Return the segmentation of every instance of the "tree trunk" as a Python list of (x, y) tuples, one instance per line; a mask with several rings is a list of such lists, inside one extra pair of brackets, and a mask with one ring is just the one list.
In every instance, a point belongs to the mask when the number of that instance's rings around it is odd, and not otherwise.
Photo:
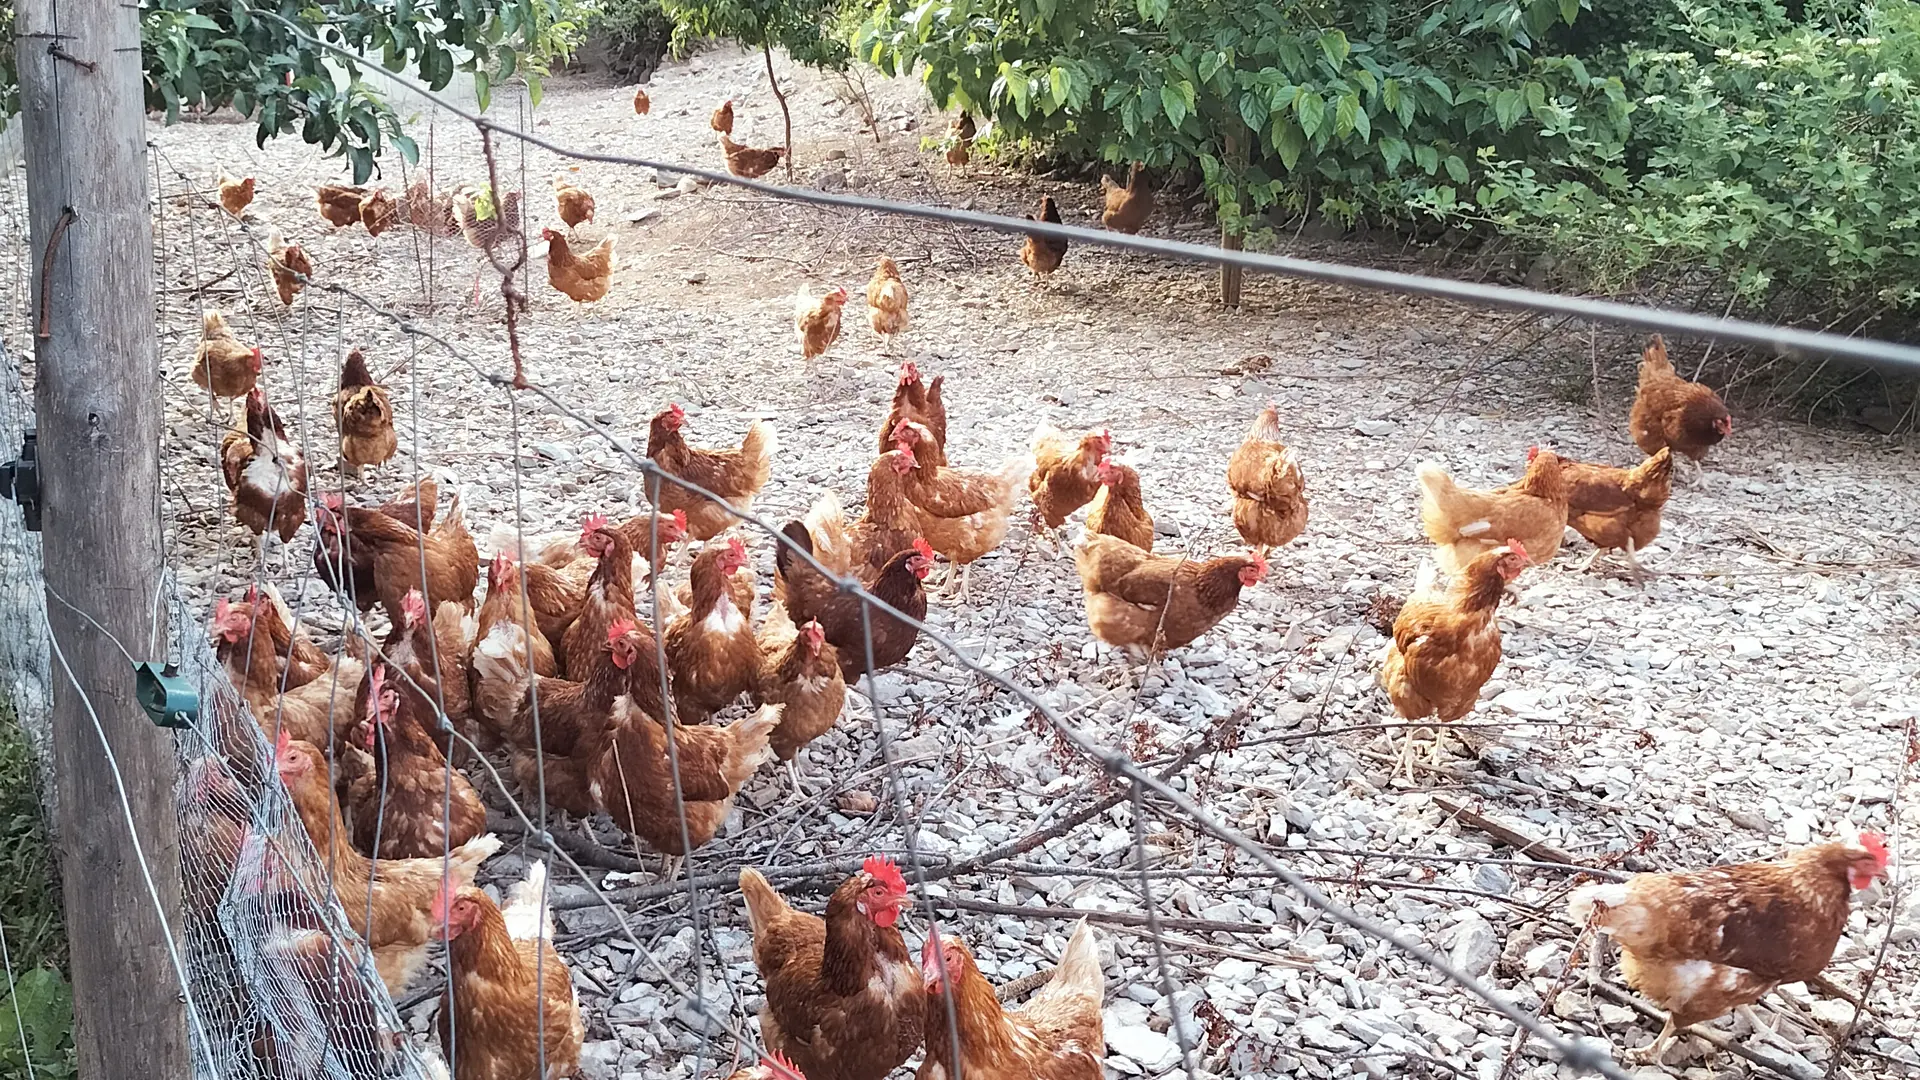
[[(1244, 268), (1235, 264), (1223, 264), (1221, 268), (1221, 284), (1223, 304), (1227, 309), (1236, 309), (1240, 308)], [(1243, 235), (1230, 232), (1223, 228), (1221, 238), (1221, 247), (1230, 251), (1243, 250)]]
[[(1243, 193), (1240, 182), (1245, 168), (1245, 152), (1237, 131), (1229, 128), (1224, 136), (1225, 164), (1235, 178), (1236, 202)], [(1221, 264), (1221, 292), (1224, 307), (1228, 309), (1240, 308), (1244, 268), (1238, 265)], [(1223, 223), (1220, 246), (1228, 251), (1238, 251), (1243, 249), (1243, 234), (1231, 232)]]
[(172, 960), (167, 923), (181, 930), (181, 857), (173, 789), (177, 768), (172, 740), (146, 716), (135, 698), (135, 673), (114, 637), (138, 660), (162, 660), (166, 640), (155, 589), (162, 561), (158, 492), (161, 392), (152, 290), (153, 256), (138, 11), (132, 3), (20, 0), (15, 37), (34, 269), (36, 397), (49, 635), (59, 649), (53, 661), (52, 726), (56, 830), (70, 948), (78, 1074), (84, 1080), (139, 1076), (183, 1080), (190, 1075), (184, 988)]
[(784, 124), (785, 146), (784, 158), (786, 166), (787, 177), (790, 184), (794, 179), (794, 174), (791, 115), (787, 99), (782, 90), (775, 75), (771, 53), (770, 41), (763, 40), (763, 50), (770, 87), (782, 111)]

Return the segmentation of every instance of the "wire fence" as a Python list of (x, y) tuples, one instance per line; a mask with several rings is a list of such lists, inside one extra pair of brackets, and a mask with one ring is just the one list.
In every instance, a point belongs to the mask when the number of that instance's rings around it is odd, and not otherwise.
[[(1096, 919), (1102, 933), (1139, 935), (1130, 963), (1171, 1007), (1164, 1030), (1186, 1075), (1280, 1071), (1250, 1034), (1222, 1035), (1218, 1007), (1189, 991), (1180, 956), (1190, 950), (1269, 958), (1268, 926), (1174, 913), (1169, 898), (1216, 851), (1225, 874), (1287, 887), (1303, 922), (1335, 924), (1369, 957), (1401, 953), (1422, 965), (1472, 1009), (1505, 1020), (1516, 1041), (1497, 1073), (1512, 1076), (1524, 1047), (1538, 1067), (1625, 1077), (1604, 1048), (1444, 953), (1337, 896), (1390, 885), (1385, 878), (1317, 873), (1209, 809), (1207, 764), (1235, 747), (1289, 667), (1279, 662), (1259, 690), (1187, 733), (1174, 754), (1135, 753), (924, 618), (909, 614), (796, 544), (773, 514), (732, 510), (727, 532), (829, 576), (859, 608), (857, 636), (840, 644), (865, 658), (843, 725), (870, 724), (874, 742), (859, 774), (884, 785), (890, 804), (865, 806), (871, 824), (826, 840), (794, 840), (840, 808), (805, 800), (746, 819), (730, 794), (718, 816), (727, 836), (701, 851), (715, 808), (680, 798), (702, 766), (684, 753), (666, 632), (675, 619), (672, 555), (651, 559), (630, 611), (652, 629), (664, 739), (647, 791), (619, 775), (625, 799), (643, 798), (667, 820), (652, 845), (685, 857), (673, 876), (656, 876), (632, 829), (562, 807), (571, 791), (548, 788), (572, 716), (555, 717), (544, 691), (529, 695), (523, 743), (490, 745), (470, 611), (492, 603), (469, 579), (423, 600), (436, 625), (447, 602), (450, 634), (397, 632), (382, 575), (437, 589), (447, 544), (472, 549), (478, 579), (496, 553), (518, 565), (508, 612), (535, 610), (533, 536), (575, 526), (531, 480), (562, 454), (531, 444), (530, 428), (558, 417), (601, 440), (592, 468), (625, 471), (648, 496), (636, 534), (659, 551), (661, 483), (722, 505), (719, 493), (662, 469), (587, 393), (568, 393), (528, 374), (521, 340), (534, 225), (526, 148), (742, 186), (774, 197), (1272, 271), (1811, 351), (1893, 366), (1920, 363), (1919, 349), (1028, 222), (991, 215), (774, 187), (680, 164), (577, 151), (536, 136), (523, 98), (510, 128), (413, 88), (436, 104), (425, 159), (402, 175), (392, 234), (366, 238), (376, 261), (412, 262), (415, 288), (396, 292), (390, 272), (368, 287), (321, 269), (289, 276), (303, 290), (287, 305), (275, 293), (273, 231), (292, 241), (314, 226), (281, 202), (248, 218), (227, 215), (206, 166), (154, 150), (157, 301), (168, 402), (163, 507), (175, 656), (200, 693), (199, 721), (178, 740), (186, 902), (180, 932), (197, 1069), (207, 1077), (435, 1077), (447, 1069), (425, 1035), (431, 1002), (458, 989), (459, 959), (428, 952), (443, 881), (475, 881), (535, 926), (559, 917), (558, 952), (532, 949), (530, 1013), (552, 984), (588, 999), (587, 1034), (701, 1077), (759, 1057), (735, 922), (739, 869), (754, 865), (795, 896), (830, 891), (876, 852), (899, 860), (918, 913), (948, 929), (967, 914)], [(876, 672), (875, 634), (905, 624), (974, 689), (1033, 719), (1008, 737), (1041, 741), (1068, 763), (1034, 827), (969, 853), (929, 844), (927, 809), (956, 793), (927, 770), (917, 735), (937, 709)], [(288, 430), (278, 439), (243, 437), (256, 457), (282, 442), (304, 460), (305, 484), (288, 490), (309, 523), (278, 545), (235, 529), (221, 466), (235, 414), (182, 375), (208, 311), (217, 309), (269, 356), (260, 383)], [(398, 449), (376, 484), (336, 468), (339, 438), (326, 411), (343, 356), (368, 341), (392, 404)], [(357, 584), (383, 592), (377, 605), (354, 602), (355, 512), (387, 502), (397, 489), (408, 497), (387, 516), (411, 529), (410, 549)], [(1488, 1070), (1403, 1038), (1360, 1049), (1329, 1049), (1303, 1072), (1318, 1076), (1382, 1061), (1461, 1076)], [(419, 715), (435, 785), (394, 774), (373, 672)], [(1097, 904), (988, 901), (953, 886), (992, 875), (1101, 882)], [(504, 344), (457, 317), (434, 318), (469, 262), (504, 301)], [(1, 603), (39, 606), (33, 549), (9, 510), (0, 514)], [(0, 637), (17, 704), (44, 701), (46, 654), (26, 618)], [(325, 771), (300, 800), (288, 793), (280, 735), (313, 741)], [(1075, 857), (1076, 830), (1103, 821), (1124, 825), (1125, 844), (1098, 867)], [(485, 838), (509, 842), (490, 862), (455, 837), (455, 805), (485, 804)], [(1596, 861), (1462, 858), (1468, 867), (1503, 865), (1556, 875), (1619, 876)], [(0, 430), (10, 448), (28, 416), (18, 358), (8, 357)], [(435, 443), (448, 427), (477, 425), (494, 438), (481, 463), (458, 461)], [(460, 1074), (461, 1046), (492, 1041), (494, 1031), (461, 1031), (442, 1004), (438, 1045)], [(219, 656), (203, 631), (218, 599), (246, 616)], [(381, 843), (424, 822), (437, 850), (389, 857)], [(447, 393), (448, 365), (485, 388), (486, 416)], [(1467, 878), (1426, 881), (1425, 893), (1502, 900)], [(533, 1042), (537, 1074), (581, 1045), (564, 1037)], [(1193, 866), (1170, 867), (1158, 837), (1177, 828), (1191, 845)], [(538, 666), (525, 626), (500, 660), (529, 672)], [(505, 496), (467, 483), (487, 464), (505, 463)], [(633, 825), (636, 812), (603, 796), (588, 809)], [(1796, 1066), (1746, 1050), (1759, 1066), (1797, 1077)], [(737, 734), (753, 721), (736, 707), (721, 730)], [(1148, 711), (1143, 677), (1127, 712)], [(1358, 867), (1369, 851), (1329, 849)], [(287, 641), (260, 647), (276, 619)], [(482, 190), (494, 213), (469, 213)], [(388, 911), (418, 915), (397, 931)], [(8, 204), (25, 236), (22, 199)], [(621, 967), (602, 964), (617, 941)], [(1057, 934), (1041, 950), (1058, 961)]]

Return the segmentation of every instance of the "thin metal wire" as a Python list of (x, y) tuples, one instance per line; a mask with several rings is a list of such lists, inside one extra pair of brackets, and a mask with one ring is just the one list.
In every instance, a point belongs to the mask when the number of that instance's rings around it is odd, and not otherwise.
[(139, 835), (117, 759), (89, 693), (79, 682), (49, 621), (47, 641), (69, 684), (85, 705), (113, 780), (118, 800), (145, 888), (161, 926), (168, 955), (176, 974), (191, 1023), (204, 1054), (211, 1060), (214, 1048), (204, 1028), (192, 991), (185, 964), (179, 951), (171, 924), (151, 872), (151, 865)]
[(17, 993), (17, 985), (4, 925), (4, 918), (0, 918), (0, 960), (5, 966), (7, 979), (8, 997), (11, 1004), (28, 1080), (33, 1080), (35, 1074), (32, 1048), (29, 1042)]

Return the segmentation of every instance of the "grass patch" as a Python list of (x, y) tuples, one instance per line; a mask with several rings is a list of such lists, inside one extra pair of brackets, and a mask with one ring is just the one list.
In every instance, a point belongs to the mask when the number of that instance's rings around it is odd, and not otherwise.
[[(33, 748), (16, 721), (10, 703), (0, 699), (0, 921), (4, 924), (14, 986), (11, 996), (0, 971), (0, 1077), (26, 1076), (29, 1047), (34, 1075), (58, 1080), (74, 1075), (72, 992), (65, 976), (68, 946), (57, 867), (40, 802), (40, 776)], [(21, 1028), (25, 1029), (27, 1047), (21, 1045)]]

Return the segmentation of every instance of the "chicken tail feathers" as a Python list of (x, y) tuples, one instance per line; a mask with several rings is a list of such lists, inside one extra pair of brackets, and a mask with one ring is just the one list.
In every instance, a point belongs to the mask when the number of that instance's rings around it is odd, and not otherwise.
[(771, 704), (763, 706), (750, 716), (733, 724), (729, 729), (735, 735), (725, 767), (725, 776), (728, 789), (736, 791), (759, 766), (773, 757), (769, 744), (771, 733), (778, 727), (785, 705)]
[(828, 491), (816, 501), (803, 518), (803, 527), (809, 538), (809, 549), (817, 559), (836, 573), (845, 574), (851, 566), (851, 550), (844, 510), (837, 495)]
[(757, 870), (746, 868), (740, 871), (739, 882), (746, 905), (752, 934), (757, 939), (769, 923), (792, 910), (785, 900)]
[(754, 461), (770, 461), (778, 446), (778, 439), (772, 422), (767, 420), (755, 420), (750, 424), (740, 448), (743, 458)]
[(511, 887), (508, 892), (502, 914), (511, 937), (517, 940), (552, 939), (554, 932), (552, 909), (546, 898), (548, 872), (545, 860), (535, 860), (529, 867), (525, 878)]
[(451, 868), (452, 875), (463, 884), (471, 884), (480, 865), (502, 847), (502, 842), (494, 833), (487, 833), (470, 840), (451, 852)]
[(1104, 978), (1094, 933), (1084, 917), (1075, 927), (1052, 978), (1036, 995), (1036, 999), (1050, 999), (1073, 995), (1090, 995), (1096, 1002), (1104, 998)]
[(1443, 467), (1437, 461), (1427, 460), (1419, 463), (1416, 467), (1416, 476), (1425, 499), (1442, 500), (1458, 492), (1457, 485)]
[(1631, 470), (1628, 483), (1636, 487), (1654, 484), (1668, 483), (1671, 477), (1672, 467), (1672, 450), (1663, 446), (1659, 451)]
[(1603, 931), (1611, 929), (1607, 926), (1605, 909), (1623, 905), (1629, 902), (1629, 889), (1626, 883), (1611, 883), (1581, 887), (1570, 893), (1567, 899), (1568, 912), (1573, 921), (1584, 926), (1592, 919), (1597, 908), (1601, 910), (1598, 926)]
[(1438, 591), (1438, 567), (1432, 560), (1423, 558), (1418, 568), (1414, 588), (1411, 597), (1430, 596)]
[(1028, 479), (1038, 464), (1035, 457), (1031, 452), (1009, 458), (1000, 469), (998, 474), (1001, 481), (1009, 492), (1016, 491), (1026, 486)]
[(784, 579), (789, 573), (794, 562), (800, 558), (794, 548), (811, 553), (813, 549), (810, 533), (804, 523), (797, 521), (790, 521), (782, 528), (782, 535), (792, 541), (793, 547), (783, 544), (776, 545), (775, 552), (776, 572)]
[(1639, 376), (1642, 384), (1651, 376), (1675, 375), (1662, 335), (1654, 334), (1651, 338), (1643, 353)]

